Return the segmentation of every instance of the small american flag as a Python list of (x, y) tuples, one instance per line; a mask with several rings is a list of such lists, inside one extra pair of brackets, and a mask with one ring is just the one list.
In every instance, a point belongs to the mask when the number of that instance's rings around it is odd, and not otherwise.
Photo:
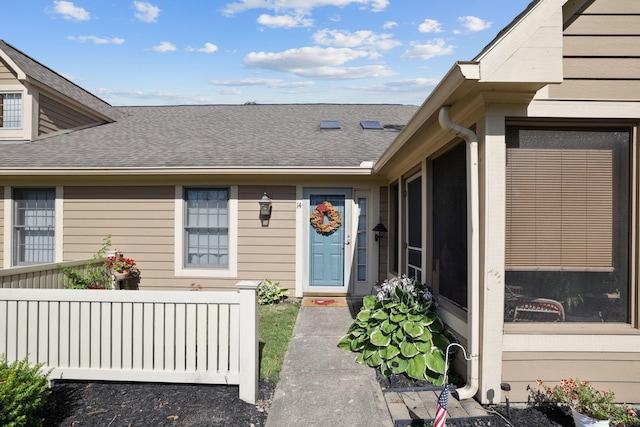
[(438, 400), (438, 405), (435, 418), (434, 427), (445, 427), (447, 411), (449, 388), (448, 384), (445, 383), (441, 393)]

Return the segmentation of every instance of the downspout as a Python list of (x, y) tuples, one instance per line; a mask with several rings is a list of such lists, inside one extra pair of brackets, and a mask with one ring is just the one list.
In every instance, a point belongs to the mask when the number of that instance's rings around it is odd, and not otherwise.
[(471, 357), (467, 364), (467, 381), (464, 387), (456, 390), (460, 400), (474, 397), (478, 390), (479, 351), (480, 315), (479, 249), (479, 194), (478, 153), (478, 138), (473, 131), (451, 121), (449, 117), (449, 106), (443, 106), (439, 112), (439, 122), (441, 127), (446, 130), (452, 131), (458, 136), (462, 137), (467, 142), (467, 227), (468, 257), (467, 264), (468, 272), (467, 276), (468, 286), (467, 304), (468, 308), (467, 328), (468, 350)]

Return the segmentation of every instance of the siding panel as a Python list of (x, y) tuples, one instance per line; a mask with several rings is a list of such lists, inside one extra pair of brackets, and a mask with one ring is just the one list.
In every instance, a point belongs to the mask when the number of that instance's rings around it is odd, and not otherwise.
[[(526, 389), (527, 385), (534, 385), (537, 379), (541, 379), (548, 383), (554, 383), (563, 378), (571, 377), (593, 382), (597, 387), (606, 390), (610, 389), (615, 392), (617, 401), (637, 402), (640, 383), (628, 380), (632, 378), (640, 378), (640, 354), (634, 353), (559, 352), (555, 353), (543, 352), (504, 352), (503, 357), (502, 381), (509, 383), (512, 389), (510, 393), (511, 400), (515, 402), (527, 402), (527, 393)], [(602, 369), (604, 361), (611, 369)]]
[(640, 70), (640, 2), (633, 0), (599, 0), (593, 2), (583, 10), (566, 20), (563, 39), (564, 71), (564, 83), (549, 85), (549, 97), (557, 99), (598, 99), (617, 100), (635, 99), (634, 94), (638, 94)]
[(39, 135), (47, 134), (52, 132), (84, 126), (98, 122), (99, 121), (79, 112), (46, 96), (42, 95), (39, 98)]
[(11, 70), (0, 60), (0, 85), (5, 84), (19, 84), (19, 82), (16, 77), (15, 73)]
[[(240, 186), (238, 205), (238, 276), (226, 279), (187, 277), (174, 277), (174, 211), (174, 186), (66, 186), (64, 194), (64, 260), (88, 258), (101, 246), (102, 240), (108, 234), (112, 235), (112, 248), (119, 248), (125, 255), (135, 259), (141, 271), (141, 289), (187, 290), (198, 284), (205, 290), (235, 290), (235, 284), (240, 280), (262, 280), (266, 278), (280, 282), (281, 286), (295, 289), (295, 186)], [(272, 199), (273, 213), (268, 227), (262, 227), (258, 217), (258, 201), (265, 190)]]

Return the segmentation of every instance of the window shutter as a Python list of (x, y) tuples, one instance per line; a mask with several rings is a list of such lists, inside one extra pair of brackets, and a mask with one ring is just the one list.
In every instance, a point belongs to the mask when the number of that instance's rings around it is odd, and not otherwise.
[(507, 148), (506, 247), (506, 270), (562, 270), (585, 271), (613, 271), (612, 236), (613, 212), (613, 154), (611, 150), (597, 149), (549, 149)]

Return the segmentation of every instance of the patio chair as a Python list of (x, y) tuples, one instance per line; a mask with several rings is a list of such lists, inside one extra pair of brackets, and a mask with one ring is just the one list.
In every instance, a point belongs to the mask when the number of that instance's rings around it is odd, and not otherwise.
[(560, 302), (556, 300), (545, 298), (536, 298), (515, 293), (510, 287), (507, 287), (506, 292), (505, 320), (515, 322), (561, 322), (565, 321), (565, 312), (564, 308)]

